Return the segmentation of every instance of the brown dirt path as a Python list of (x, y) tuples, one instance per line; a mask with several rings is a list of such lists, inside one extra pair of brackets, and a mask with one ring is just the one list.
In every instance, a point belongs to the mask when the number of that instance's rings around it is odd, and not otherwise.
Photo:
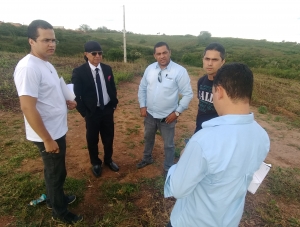
[[(136, 165), (142, 157), (143, 147), (143, 119), (140, 117), (137, 97), (138, 87), (141, 77), (136, 77), (130, 82), (119, 83), (118, 90), (119, 105), (115, 113), (115, 129), (114, 152), (113, 159), (119, 166), (121, 170), (117, 173), (110, 171), (108, 167), (104, 166), (101, 178), (95, 178), (92, 173), (85, 139), (85, 127), (84, 120), (76, 110), (69, 113), (68, 118), (69, 131), (67, 135), (67, 142), (68, 146), (66, 163), (69, 177), (78, 178), (86, 178), (89, 183), (83, 201), (75, 208), (75, 212), (82, 214), (92, 222), (95, 217), (99, 216), (99, 212), (103, 210), (101, 204), (95, 202), (95, 196), (100, 185), (104, 182), (110, 179), (114, 179), (120, 182), (135, 182), (140, 178), (145, 177), (150, 178), (161, 175), (163, 170), (163, 144), (160, 136), (157, 136), (153, 154), (155, 160), (154, 164), (142, 169), (137, 170)], [(270, 115), (264, 115), (257, 113), (257, 108), (252, 108), (257, 120), (268, 132), (271, 140), (271, 150), (266, 161), (274, 166), (291, 167), (300, 167), (299, 151), (300, 153), (300, 134), (299, 130), (293, 129), (283, 123), (275, 121), (276, 116)], [(189, 107), (179, 118), (176, 128), (175, 142), (177, 147), (183, 146), (183, 139), (191, 136), (194, 130), (198, 101), (196, 97), (196, 84), (199, 77), (191, 76), (191, 81), (194, 92), (194, 97)], [(36, 160), (28, 160), (23, 163), (22, 171), (26, 171), (40, 174), (43, 170), (41, 159)], [(103, 152), (101, 152), (99, 157), (103, 158)], [(102, 144), (99, 149), (102, 151)]]

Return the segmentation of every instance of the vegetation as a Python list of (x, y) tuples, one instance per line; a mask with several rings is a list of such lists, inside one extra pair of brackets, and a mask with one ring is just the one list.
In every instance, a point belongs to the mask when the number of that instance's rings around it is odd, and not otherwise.
[[(203, 51), (206, 45), (211, 42), (219, 42), (224, 45), (227, 51), (226, 62), (242, 62), (251, 67), (254, 72), (281, 78), (300, 80), (300, 45), (294, 42), (268, 42), (265, 40), (257, 40), (230, 38), (222, 38), (212, 37), (208, 31), (201, 31), (198, 37), (190, 35), (180, 36), (153, 35), (151, 36), (131, 33), (127, 34), (127, 61), (134, 62), (138, 59), (145, 59), (148, 63), (153, 61), (152, 50), (154, 44), (159, 41), (164, 41), (168, 42), (172, 50), (172, 59), (176, 61), (187, 65), (201, 67), (203, 62), (200, 59)], [(119, 61), (123, 59), (123, 33), (119, 31), (111, 30), (105, 27), (100, 27), (93, 31), (88, 25), (82, 24), (79, 31), (57, 29), (56, 32), (57, 39), (61, 42), (56, 52), (58, 56), (72, 56), (82, 54), (83, 50), (83, 45), (86, 41), (91, 40), (99, 41), (103, 48), (106, 58), (111, 61)], [(0, 25), (0, 51), (4, 51), (16, 53), (27, 53), (29, 48), (26, 35), (26, 26), (16, 27), (7, 23), (4, 23)]]
[[(199, 76), (201, 64), (201, 54), (205, 46), (205, 42), (217, 41), (223, 44), (227, 50), (227, 62), (235, 61), (247, 63), (255, 73), (255, 83), (252, 104), (258, 107), (258, 112), (267, 116), (271, 113), (281, 114), (273, 121), (286, 121), (293, 127), (300, 127), (300, 109), (299, 100), (300, 94), (299, 45), (295, 43), (274, 43), (264, 41), (209, 37), (206, 41), (199, 41), (199, 37), (189, 36), (149, 36), (134, 34), (127, 34), (128, 45), (129, 63), (118, 62), (123, 58), (122, 49), (122, 33), (116, 31), (112, 32), (103, 27), (96, 30), (79, 31), (61, 30), (56, 31), (57, 38), (61, 41), (57, 49), (57, 54), (51, 60), (60, 75), (69, 83), (71, 79), (72, 69), (83, 63), (83, 43), (92, 39), (100, 42), (104, 51), (104, 61), (112, 66), (116, 79), (116, 83), (120, 86), (122, 81), (129, 81), (135, 76), (140, 76), (149, 62), (153, 62), (153, 45), (158, 41), (164, 40), (169, 43), (172, 50), (172, 58), (186, 66), (191, 76)], [(35, 161), (38, 156), (34, 146), (19, 135), (24, 135), (24, 122), (19, 111), (19, 103), (12, 76), (18, 60), (27, 54), (29, 50), (26, 35), (26, 26), (17, 27), (7, 24), (1, 24), (0, 32), (0, 111), (9, 111), (9, 115), (1, 116), (0, 123), (0, 219), (12, 218), (12, 226), (52, 226), (50, 219), (51, 212), (45, 212), (46, 206), (37, 205), (37, 207), (27, 206), (30, 200), (43, 193), (45, 187), (41, 170), (24, 172), (18, 169), (21, 163)], [(94, 200), (101, 204), (105, 204), (96, 216), (101, 218), (93, 220), (93, 226), (164, 226), (169, 217), (170, 210), (174, 203), (173, 199), (163, 199), (163, 176), (152, 179), (138, 179), (134, 182), (126, 182), (108, 181), (102, 184), (99, 190), (99, 196)], [(300, 226), (300, 216), (295, 216), (296, 212), (287, 213), (284, 207), (292, 206), (299, 210), (300, 202), (299, 192), (300, 178), (300, 168), (271, 168), (265, 183), (255, 195), (248, 194), (246, 204), (245, 212), (240, 226)], [(64, 188), (67, 193), (76, 193), (79, 198), (73, 206), (79, 205), (88, 187), (89, 183), (86, 178), (80, 179), (68, 178)], [(134, 137), (139, 131), (139, 125), (132, 125), (123, 131), (129, 137)], [(176, 153), (177, 158), (183, 146), (183, 140), (191, 135), (183, 135), (178, 143)], [(144, 204), (136, 205), (145, 194), (149, 198)], [(130, 100), (127, 105), (136, 104), (137, 100)], [(89, 226), (85, 222), (75, 226)], [(136, 144), (127, 143), (128, 149)], [(295, 143), (289, 145), (300, 149)]]

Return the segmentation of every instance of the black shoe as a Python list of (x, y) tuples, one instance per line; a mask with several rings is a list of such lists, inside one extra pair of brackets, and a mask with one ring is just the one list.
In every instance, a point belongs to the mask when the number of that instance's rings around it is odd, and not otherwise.
[(65, 216), (61, 217), (58, 217), (52, 216), (52, 220), (56, 222), (61, 223), (74, 224), (82, 221), (83, 219), (83, 217), (79, 215), (76, 215), (70, 212), (68, 212)]
[(119, 166), (118, 168), (117, 164), (112, 161), (113, 162), (107, 163), (105, 163), (112, 171), (117, 172), (119, 171)]
[[(68, 195), (70, 196), (66, 196), (67, 202), (68, 204), (72, 204), (76, 199), (76, 196), (74, 195)], [(49, 203), (47, 199), (47, 207), (48, 209), (52, 209), (52, 204), (51, 206), (50, 201)]]
[(148, 160), (150, 161), (146, 161), (142, 160), (139, 164), (138, 162), (137, 167), (139, 169), (144, 167), (153, 163), (153, 159)]
[(94, 165), (92, 166), (92, 170), (93, 174), (97, 177), (100, 177), (102, 172), (102, 168), (101, 165)]

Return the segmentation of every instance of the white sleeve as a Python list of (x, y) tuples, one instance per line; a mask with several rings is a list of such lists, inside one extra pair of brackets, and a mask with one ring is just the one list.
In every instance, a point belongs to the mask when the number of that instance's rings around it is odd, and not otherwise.
[(20, 96), (26, 95), (38, 98), (38, 94), (40, 85), (41, 78), (41, 74), (36, 72), (33, 68), (29, 67), (23, 67), (16, 69), (16, 70), (14, 74), (14, 79), (18, 94)]

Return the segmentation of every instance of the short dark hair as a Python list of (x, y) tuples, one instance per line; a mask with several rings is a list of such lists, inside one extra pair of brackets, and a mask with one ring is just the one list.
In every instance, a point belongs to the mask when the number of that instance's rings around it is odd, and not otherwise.
[(213, 85), (214, 87), (221, 86), (225, 89), (227, 94), (230, 99), (235, 100), (239, 100), (248, 99), (250, 102), (251, 98), (253, 89), (253, 74), (251, 70), (249, 69), (247, 65), (240, 63), (231, 63), (223, 66), (219, 69), (215, 77), (214, 76)]
[(47, 21), (41, 20), (35, 20), (31, 22), (28, 27), (27, 32), (28, 38), (32, 39), (36, 41), (36, 39), (37, 39), (39, 35), (37, 30), (39, 29), (37, 28), (48, 29), (53, 29), (53, 26), (49, 23)]
[(166, 47), (169, 51), (170, 49), (167, 43), (165, 42), (159, 42), (155, 44), (154, 49), (154, 53), (153, 51), (154, 55), (156, 52), (156, 48), (164, 46), (166, 46)]
[(225, 58), (226, 53), (225, 51), (225, 47), (224, 49), (223, 45), (220, 44), (215, 42), (216, 43), (210, 43), (205, 49), (203, 54), (203, 58), (205, 55), (207, 50), (215, 50), (219, 52), (220, 52), (220, 56), (222, 59), (223, 61)]

